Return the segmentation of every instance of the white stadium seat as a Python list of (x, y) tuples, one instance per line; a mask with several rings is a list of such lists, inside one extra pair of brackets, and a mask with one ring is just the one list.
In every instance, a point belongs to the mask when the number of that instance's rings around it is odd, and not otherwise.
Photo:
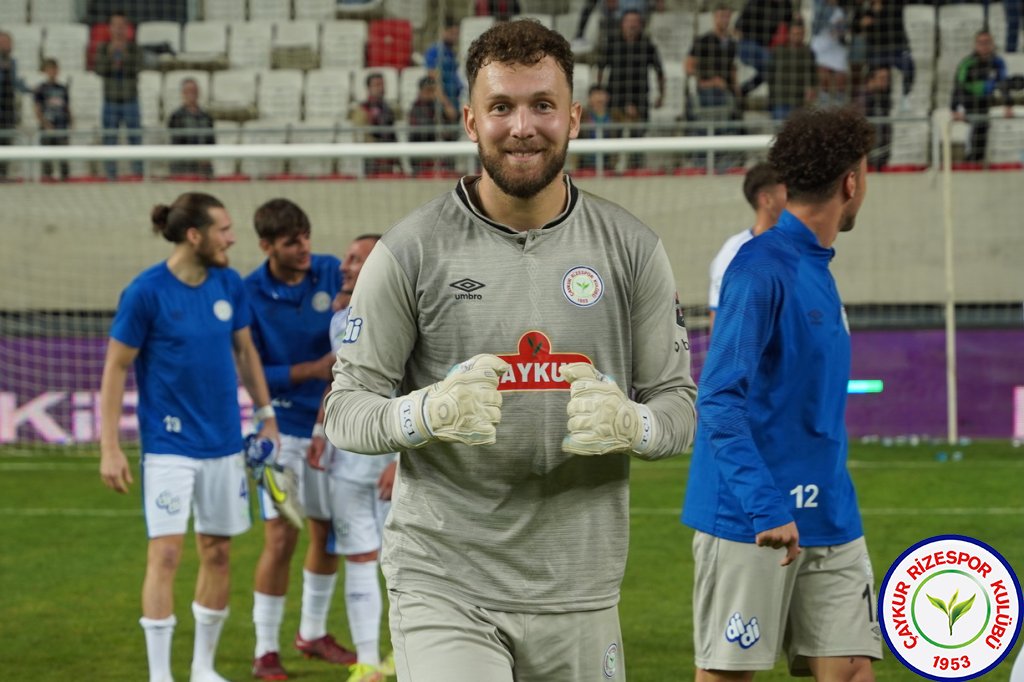
[[(19, 76), (25, 84), (34, 93), (23, 93), (20, 98), (21, 116), (18, 127), (22, 130), (27, 131), (34, 131), (38, 129), (38, 122), (35, 111), (35, 103), (34, 92), (37, 87), (46, 80), (45, 74), (38, 72), (19, 72)], [(58, 82), (62, 82), (66, 85), (65, 73), (58, 77)]]
[(249, 0), (248, 7), (248, 18), (251, 20), (259, 20), (286, 21), (290, 19), (291, 9), (291, 3), (286, 0)]
[(326, 21), (322, 26), (321, 45), (321, 68), (343, 67), (352, 68), (362, 67), (365, 62), (365, 48), (368, 35), (368, 27), (365, 21), (359, 20)]
[(69, 87), (70, 105), (74, 128), (93, 128), (101, 125), (103, 100), (103, 82), (101, 77), (92, 72), (81, 71), (67, 74)]
[[(418, 96), (419, 90), (419, 81), (429, 73), (425, 66), (410, 66), (403, 69), (399, 75), (399, 94), (398, 99), (399, 101), (400, 119), (407, 119), (410, 108)], [(576, 68), (580, 67), (577, 63)]]
[(57, 60), (60, 68), (69, 71), (79, 71), (86, 70), (86, 55), (89, 38), (89, 30), (85, 24), (71, 23), (73, 24), (51, 24), (46, 27), (42, 47), (42, 54), (43, 58), (51, 57)]
[[(240, 142), (240, 133), (241, 127), (238, 122), (230, 121), (214, 120), (214, 132), (216, 145), (237, 144)], [(230, 177), (237, 174), (237, 160), (233, 159), (213, 159), (212, 164), (214, 177)]]
[(300, 120), (302, 115), (303, 72), (297, 70), (280, 69), (262, 71), (259, 76), (259, 81), (257, 93), (257, 105), (261, 119), (274, 119), (289, 122)]
[(163, 73), (155, 70), (145, 70), (139, 73), (138, 86), (140, 111), (143, 128), (161, 127), (165, 118), (162, 109), (163, 87)]
[[(261, 119), (250, 120), (242, 124), (241, 143), (246, 144), (282, 144), (287, 142), (287, 127), (290, 121), (278, 119)], [(284, 173), (285, 159), (242, 159), (241, 164), (241, 173), (257, 178)]]
[(475, 39), (481, 35), (493, 25), (495, 21), (494, 17), (486, 16), (468, 16), (461, 19), (460, 23), (458, 57), (460, 62), (464, 61), (470, 46)]
[(5, 26), (11, 24), (24, 24), (29, 22), (28, 4), (27, 0), (7, 0), (4, 2), (0, 2), (0, 26)]
[(699, 32), (695, 32), (694, 16), (688, 12), (653, 12), (650, 17), (647, 29), (648, 35), (658, 50), (663, 66), (667, 69), (670, 64), (682, 64), (689, 52)]
[(166, 21), (141, 22), (137, 27), (135, 40), (140, 45), (158, 45), (166, 43), (176, 53), (181, 51), (181, 25), (176, 22)]
[(304, 94), (306, 120), (329, 119), (334, 120), (347, 117), (351, 104), (351, 92), (352, 72), (348, 69), (321, 69), (307, 72), (305, 77)]
[(210, 105), (212, 112), (230, 110), (236, 111), (255, 110), (257, 99), (257, 93), (258, 71), (250, 69), (232, 69), (213, 72), (211, 83)]
[(229, 25), (229, 37), (228, 58), (231, 68), (245, 68), (266, 69), (270, 67), (271, 57), (271, 45), (274, 25), (270, 22), (236, 22)]
[(208, 21), (213, 20), (229, 22), (242, 21), (246, 21), (246, 0), (203, 0), (204, 11), (203, 12), (203, 18)]
[(12, 55), (18, 64), (19, 71), (28, 72), (39, 71), (41, 66), (41, 49), (43, 37), (42, 25), (24, 24), (22, 25), (8, 25), (3, 28), (11, 35), (12, 43)]
[(320, 21), (334, 20), (336, 14), (337, 0), (294, 0), (294, 14), (296, 20), (309, 19)]
[[(336, 124), (334, 117), (324, 119), (313, 119), (291, 123), (289, 133), (289, 143), (318, 144), (329, 144), (334, 142)], [(326, 176), (332, 173), (332, 158), (300, 158), (290, 160), (289, 169), (292, 174), (308, 176)]]
[(227, 23), (223, 21), (196, 21), (186, 23), (184, 27), (182, 48), (185, 53), (227, 54), (228, 39), (227, 35)]
[(319, 52), (320, 33), (318, 21), (310, 20), (298, 20), (294, 21), (285, 21), (277, 23), (272, 47), (308, 47)]
[[(32, 23), (43, 25), (57, 23), (71, 23), (79, 21), (75, 0), (30, 0), (30, 18)], [(12, 0), (3, 0), (7, 3)]]
[(1014, 116), (1006, 119), (1004, 106), (1000, 106), (990, 109), (990, 122), (986, 150), (986, 158), (989, 163), (1011, 164), (1024, 162), (1024, 106), (1014, 106)]

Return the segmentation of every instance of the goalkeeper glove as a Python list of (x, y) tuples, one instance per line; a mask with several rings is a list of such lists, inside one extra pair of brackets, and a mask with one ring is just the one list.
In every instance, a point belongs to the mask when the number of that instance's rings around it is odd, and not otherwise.
[(564, 438), (562, 447), (564, 451), (579, 455), (599, 455), (629, 451), (640, 454), (649, 450), (653, 441), (653, 416), (646, 406), (629, 400), (612, 380), (598, 371), (591, 365), (584, 363), (572, 363), (561, 368), (561, 375), (571, 386), (570, 400), (567, 406), (568, 422), (568, 435)]
[(285, 468), (276, 462), (277, 446), (273, 440), (257, 437), (254, 433), (246, 436), (244, 449), (246, 463), (258, 485), (268, 493), (274, 506), (282, 517), (298, 529), (302, 530), (304, 514), (298, 503), (298, 485), (294, 471)]
[(407, 448), (417, 448), (435, 440), (473, 445), (493, 444), (496, 440), (496, 425), (501, 419), (500, 408), (503, 401), (497, 387), (500, 377), (510, 366), (495, 355), (481, 354), (453, 367), (444, 380), (410, 393), (393, 401), (396, 439)]

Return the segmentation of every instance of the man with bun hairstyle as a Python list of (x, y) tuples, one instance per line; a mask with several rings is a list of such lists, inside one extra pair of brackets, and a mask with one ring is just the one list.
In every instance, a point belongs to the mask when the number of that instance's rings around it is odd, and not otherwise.
[(169, 206), (159, 205), (152, 211), (153, 230), (175, 245), (168, 259), (140, 273), (123, 291), (111, 330), (101, 384), (101, 477), (105, 486), (124, 494), (134, 479), (118, 440), (128, 368), (134, 367), (139, 396), (137, 412), (141, 439), (144, 514), (149, 540), (140, 619), (146, 638), (150, 682), (171, 682), (171, 641), (176, 621), (173, 609), (173, 583), (181, 557), (190, 514), (195, 513), (194, 527), (199, 558), (199, 570), (192, 609), (196, 623), (191, 682), (223, 682), (213, 667), (218, 640), (228, 614), (230, 538), (247, 531), (251, 524), (237, 391), (239, 377), (253, 400), (261, 436), (278, 440), (278, 429), (262, 366), (250, 334), (251, 311), (240, 275), (228, 267), (227, 251), (235, 242), (230, 216), (220, 201), (206, 193), (184, 193)]

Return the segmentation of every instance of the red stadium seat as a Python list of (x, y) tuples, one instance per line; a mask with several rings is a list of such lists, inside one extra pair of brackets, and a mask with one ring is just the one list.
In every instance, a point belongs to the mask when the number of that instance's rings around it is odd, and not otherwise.
[(367, 59), (366, 63), (368, 67), (391, 66), (400, 69), (410, 65), (413, 46), (413, 34), (411, 22), (404, 19), (378, 19), (368, 22)]

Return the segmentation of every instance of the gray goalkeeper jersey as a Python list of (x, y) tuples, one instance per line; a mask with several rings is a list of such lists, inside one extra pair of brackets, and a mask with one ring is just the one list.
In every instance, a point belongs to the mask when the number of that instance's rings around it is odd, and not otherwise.
[(483, 352), (500, 356), (512, 366), (499, 383), (504, 403), (495, 445), (474, 447), (438, 442), (403, 453), (393, 506), (385, 528), (382, 566), (390, 588), (440, 591), (482, 607), (515, 612), (564, 612), (605, 608), (617, 603), (628, 550), (629, 455), (582, 457), (562, 452), (569, 388), (558, 369), (570, 362), (590, 362), (652, 411), (656, 427), (648, 459), (666, 458), (687, 449), (693, 436), (695, 386), (691, 377), (687, 333), (678, 310), (675, 281), (663, 245), (655, 233), (621, 207), (575, 188), (568, 179), (569, 199), (565, 212), (543, 228), (519, 233), (485, 219), (472, 205), (467, 191), (476, 178), (466, 178), (452, 191), (417, 209), (385, 234), (363, 267), (327, 401), (326, 431), (334, 445), (360, 453), (387, 453), (402, 447), (387, 435), (394, 432), (388, 405), (390, 395), (402, 395), (443, 379), (453, 365)]

